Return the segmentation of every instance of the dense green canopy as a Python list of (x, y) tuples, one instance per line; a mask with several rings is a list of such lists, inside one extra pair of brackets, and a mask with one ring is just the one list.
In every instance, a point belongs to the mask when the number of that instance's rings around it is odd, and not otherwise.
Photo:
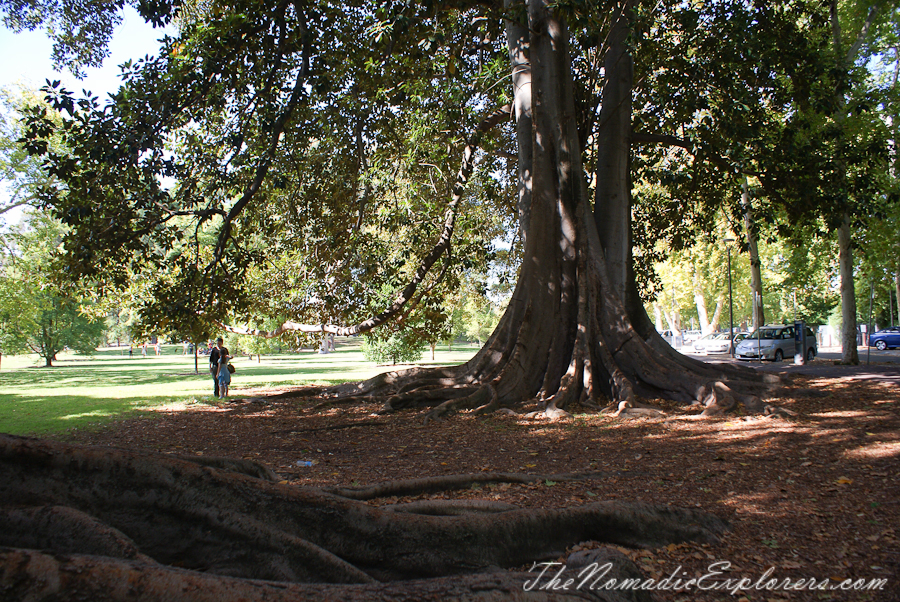
[[(179, 37), (166, 40), (161, 56), (123, 65), (123, 88), (108, 102), (78, 98), (57, 86), (48, 91), (53, 107), (68, 116), (61, 132), (68, 151), (46, 155), (49, 172), (66, 184), (45, 191), (44, 203), (72, 230), (66, 241), (65, 272), (115, 287), (146, 279), (142, 317), (157, 328), (199, 320), (209, 322), (231, 318), (356, 322), (386, 306), (437, 239), (463, 148), (483, 114), (510, 101), (504, 19), (523, 15), (490, 2), (280, 3), (262, 10), (256, 3), (141, 5), (146, 18), (163, 23), (178, 13)], [(784, 118), (787, 107), (828, 101), (829, 79), (821, 58), (828, 32), (825, 16), (816, 6), (800, 2), (748, 6), (736, 2), (635, 8), (632, 42), (636, 59), (634, 180), (653, 185), (636, 203), (635, 242), (646, 250), (637, 272), (646, 274), (653, 256), (649, 242), (662, 234), (679, 247), (706, 230), (724, 202), (738, 208), (735, 180), (741, 171), (763, 174), (774, 195), (812, 191), (781, 175), (813, 173), (819, 166), (797, 165), (797, 126)], [(485, 278), (488, 261), (497, 258), (496, 240), (515, 232), (515, 144), (512, 127), (502, 126), (484, 140), (445, 262), (450, 266), (434, 293), (454, 288), (460, 277)], [(603, 71), (597, 67), (611, 13), (573, 3), (560, 5), (570, 21), (579, 127), (587, 168), (591, 170)], [(32, 152), (47, 152), (42, 140), (58, 128), (34, 110), (27, 145)]]

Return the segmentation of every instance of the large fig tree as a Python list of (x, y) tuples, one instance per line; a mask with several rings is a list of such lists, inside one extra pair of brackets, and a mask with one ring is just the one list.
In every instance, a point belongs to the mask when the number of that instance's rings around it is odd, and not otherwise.
[[(629, 1), (584, 15), (578, 2), (283, 2), (262, 6), (255, 2), (190, 2), (180, 14), (181, 36), (167, 41), (162, 55), (125, 66), (124, 85), (107, 105), (50, 87), (49, 100), (70, 116), (59, 127), (34, 109), (25, 142), (62, 186), (44, 190), (43, 203), (69, 227), (58, 269), (109, 288), (141, 281), (150, 299), (142, 318), (160, 326), (249, 319), (264, 293), (294, 295), (271, 309), (289, 318), (273, 331), (232, 328), (270, 337), (290, 331), (357, 334), (397, 319), (459, 276), (458, 265), (473, 266), (485, 246), (470, 215), (505, 197), (523, 248), (518, 280), (505, 314), (484, 347), (463, 366), (389, 373), (330, 393), (383, 399), (387, 412), (414, 405), (432, 406), (432, 418), (460, 410), (486, 411), (538, 401), (543, 414), (554, 417), (576, 404), (641, 412), (641, 397), (703, 402), (709, 414), (743, 403), (753, 412), (767, 409), (759, 397), (770, 387), (751, 370), (709, 365), (679, 356), (656, 335), (638, 302), (630, 249), (631, 48), (633, 6)], [(0, 554), (0, 591), (15, 597), (61, 596), (127, 600), (137, 589), (149, 599), (232, 599), (316, 596), (346, 599), (392, 599), (451, 593), (453, 598), (528, 598), (521, 576), (497, 571), (560, 554), (568, 544), (589, 538), (639, 546), (688, 539), (712, 540), (725, 525), (703, 513), (633, 504), (600, 504), (550, 511), (519, 510), (485, 501), (374, 509), (364, 499), (534, 476), (487, 475), (393, 483), (367, 491), (297, 489), (265, 481), (274, 476), (263, 467), (221, 459), (175, 458), (125, 450), (98, 450), (6, 437), (0, 440), (0, 498), (5, 549)], [(536, 599), (600, 597), (602, 592), (540, 592)], [(54, 153), (45, 143), (56, 132), (65, 138), (67, 153)], [(583, 163), (587, 155), (596, 166), (594, 196)], [(371, 312), (386, 290), (397, 291), (387, 306)], [(463, 164), (454, 178), (447, 166), (461, 153)], [(301, 585), (274, 585), (248, 579), (305, 582)], [(318, 320), (300, 320), (310, 308), (322, 310)], [(512, 93), (496, 93), (511, 76)], [(395, 250), (407, 241), (415, 247), (404, 255)], [(603, 148), (589, 154), (588, 136)], [(336, 315), (356, 325), (328, 323)], [(607, 56), (601, 72), (598, 46)]]

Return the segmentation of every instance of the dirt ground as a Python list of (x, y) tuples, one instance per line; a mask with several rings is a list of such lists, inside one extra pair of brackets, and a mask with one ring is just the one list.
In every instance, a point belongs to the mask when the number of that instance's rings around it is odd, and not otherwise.
[[(304, 396), (271, 398), (275, 391), (236, 390), (243, 397), (211, 405), (197, 404), (184, 411), (148, 415), (89, 432), (73, 431), (61, 438), (80, 443), (254, 459), (271, 467), (291, 484), (316, 486), (363, 485), (404, 478), (483, 472), (518, 472), (548, 476), (539, 483), (491, 485), (412, 498), (386, 498), (372, 503), (388, 504), (432, 497), (490, 499), (533, 508), (579, 505), (604, 499), (636, 500), (700, 508), (730, 521), (731, 529), (716, 545), (685, 543), (652, 550), (621, 550), (637, 561), (648, 577), (686, 580), (723, 571), (703, 584), (748, 578), (751, 584), (737, 591), (700, 591), (699, 586), (655, 592), (658, 601), (900, 600), (900, 478), (900, 384), (890, 378), (855, 378), (839, 370), (823, 370), (824, 376), (791, 376), (798, 387), (819, 391), (818, 395), (798, 394), (777, 403), (798, 415), (789, 419), (742, 416), (695, 420), (688, 411), (667, 403), (665, 418), (616, 419), (591, 413), (567, 421), (545, 422), (499, 413), (484, 418), (460, 414), (441, 422), (423, 424), (425, 411), (407, 411), (387, 416), (376, 415), (379, 405), (332, 406)], [(846, 581), (888, 579), (880, 591), (808, 591)], [(582, 481), (554, 481), (551, 474), (598, 471), (598, 477)], [(806, 583), (799, 591), (785, 591), (784, 581)]]

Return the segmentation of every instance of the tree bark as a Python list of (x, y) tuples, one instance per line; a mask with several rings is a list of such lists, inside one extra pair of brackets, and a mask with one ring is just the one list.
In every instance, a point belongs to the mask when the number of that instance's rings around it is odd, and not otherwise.
[(765, 326), (765, 316), (763, 300), (763, 291), (761, 273), (761, 263), (758, 248), (756, 226), (753, 220), (752, 211), (752, 204), (749, 193), (749, 188), (746, 176), (744, 176), (742, 184), (741, 204), (744, 211), (744, 226), (747, 239), (750, 262), (750, 287), (752, 298), (752, 325), (754, 329)]
[(661, 331), (665, 329), (663, 323), (663, 314), (658, 302), (655, 302), (653, 305), (655, 321), (655, 327), (657, 331)]
[(852, 241), (850, 232), (849, 215), (845, 212), (838, 230), (840, 281), (840, 285), (842, 308), (842, 331), (841, 335), (842, 349), (842, 364), (855, 365), (859, 364), (857, 341), (857, 314), (853, 268)]
[[(413, 507), (399, 509), (381, 508), (313, 488), (295, 488), (245, 474), (271, 476), (271, 471), (248, 462), (173, 457), (152, 452), (87, 447), (0, 435), (0, 545), (18, 549), (0, 548), (0, 589), (5, 599), (39, 599), (38, 595), (72, 600), (90, 590), (96, 600), (134, 599), (139, 590), (152, 600), (216, 600), (259, 599), (249, 592), (270, 588), (311, 593), (320, 589), (334, 599), (391, 599), (384, 592), (440, 591), (444, 587), (476, 588), (481, 577), (466, 574), (519, 566), (561, 554), (567, 547), (584, 540), (607, 541), (626, 546), (658, 546), (687, 539), (711, 542), (728, 526), (715, 517), (699, 511), (616, 501), (558, 510), (493, 508), (487, 515), (479, 507), (455, 516), (420, 513)], [(262, 583), (256, 580), (337, 585), (306, 588)], [(377, 582), (438, 578), (431, 583), (383, 585)], [(515, 575), (494, 573), (507, 584)]]
[(900, 268), (898, 268), (895, 277), (895, 297), (894, 297), (897, 307), (896, 306), (898, 321), (898, 325), (900, 325)]
[[(521, 23), (510, 19), (506, 21), (507, 40), (512, 76), (517, 148), (518, 199), (517, 206), (521, 241), (525, 241), (529, 227), (531, 206), (532, 124), (532, 115), (531, 64), (528, 56), (529, 52), (530, 36), (526, 23)], [(523, 5), (522, 0), (504, 0), (504, 6), (508, 9), (515, 5)]]
[(633, 278), (630, 272), (632, 263), (631, 204), (630, 159), (631, 153), (630, 143), (632, 119), (633, 60), (628, 44), (631, 33), (632, 1), (626, 0), (617, 6), (613, 15), (613, 24), (607, 40), (608, 48), (604, 61), (605, 78), (598, 132), (597, 171), (594, 220), (605, 255), (610, 282), (617, 296), (625, 301), (627, 287)]
[(716, 297), (716, 305), (711, 320), (709, 316), (704, 294), (700, 285), (699, 274), (695, 271), (694, 278), (694, 297), (700, 323), (700, 327), (701, 331), (704, 336), (712, 333), (716, 331), (718, 327), (724, 301), (724, 295), (720, 294)]
[[(857, 343), (857, 313), (854, 283), (849, 198), (844, 202), (840, 216), (841, 220), (838, 229), (839, 255), (839, 265), (841, 278), (842, 328), (842, 364), (857, 365), (859, 361)], [(830, 7), (830, 14), (832, 29), (832, 42), (837, 69), (845, 69), (856, 61), (860, 50), (871, 27), (880, 10), (879, 4), (873, 4), (869, 9), (866, 19), (846, 53), (843, 52), (843, 41), (837, 0), (832, 0)], [(836, 101), (835, 122), (842, 127), (847, 117), (845, 96), (842, 90), (835, 89)], [(840, 180), (849, 190), (850, 184), (847, 180), (847, 169), (844, 157), (838, 157), (837, 163), (840, 175)]]

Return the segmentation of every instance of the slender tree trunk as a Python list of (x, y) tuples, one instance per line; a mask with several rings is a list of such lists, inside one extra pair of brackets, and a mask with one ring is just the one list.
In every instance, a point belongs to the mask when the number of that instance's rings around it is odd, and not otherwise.
[(661, 331), (665, 329), (663, 325), (663, 315), (658, 303), (653, 303), (655, 322), (655, 327), (657, 331)]
[(746, 175), (742, 183), (742, 190), (741, 203), (744, 213), (744, 226), (747, 238), (750, 261), (750, 287), (752, 298), (752, 327), (757, 328), (765, 325), (765, 321), (761, 272), (761, 263), (758, 248), (756, 227), (752, 215), (752, 204), (749, 193), (749, 188)]
[[(844, 186), (845, 197), (840, 216), (841, 220), (838, 231), (840, 273), (841, 277), (842, 327), (842, 364), (859, 364), (857, 344), (857, 314), (854, 282), (852, 250), (852, 239), (850, 229), (851, 185), (847, 177), (846, 160), (840, 155), (837, 162), (839, 173), (838, 181)], [(865, 21), (845, 54), (837, 0), (832, 0), (830, 7), (830, 14), (832, 29), (832, 41), (837, 71), (842, 70), (854, 64), (871, 27), (880, 10), (880, 5), (876, 3), (870, 6)], [(841, 126), (841, 138), (845, 137), (843, 127), (847, 117), (846, 100), (843, 90), (839, 88), (835, 90), (836, 110), (834, 115), (836, 123)]]
[(681, 330), (681, 327), (678, 313), (674, 311), (663, 311), (668, 327), (676, 334), (680, 334)]
[(716, 306), (714, 311), (713, 316), (709, 324), (709, 332), (715, 332), (718, 330), (721, 317), (724, 306), (724, 294), (719, 294), (716, 299)]
[(898, 268), (895, 277), (895, 296), (894, 298), (897, 306), (896, 309), (897, 309), (898, 325), (900, 325), (900, 268)]
[(701, 331), (704, 336), (713, 333), (717, 329), (723, 301), (723, 296), (719, 295), (716, 300), (716, 306), (712, 319), (709, 318), (707, 304), (702, 290), (700, 286), (699, 274), (695, 272), (694, 277), (694, 295), (695, 303), (698, 313)]
[(855, 365), (859, 363), (857, 343), (857, 314), (853, 268), (852, 245), (850, 230), (849, 215), (845, 213), (841, 224), (838, 229), (840, 285), (842, 308), (842, 332), (841, 336), (842, 348), (842, 356), (841, 363)]

